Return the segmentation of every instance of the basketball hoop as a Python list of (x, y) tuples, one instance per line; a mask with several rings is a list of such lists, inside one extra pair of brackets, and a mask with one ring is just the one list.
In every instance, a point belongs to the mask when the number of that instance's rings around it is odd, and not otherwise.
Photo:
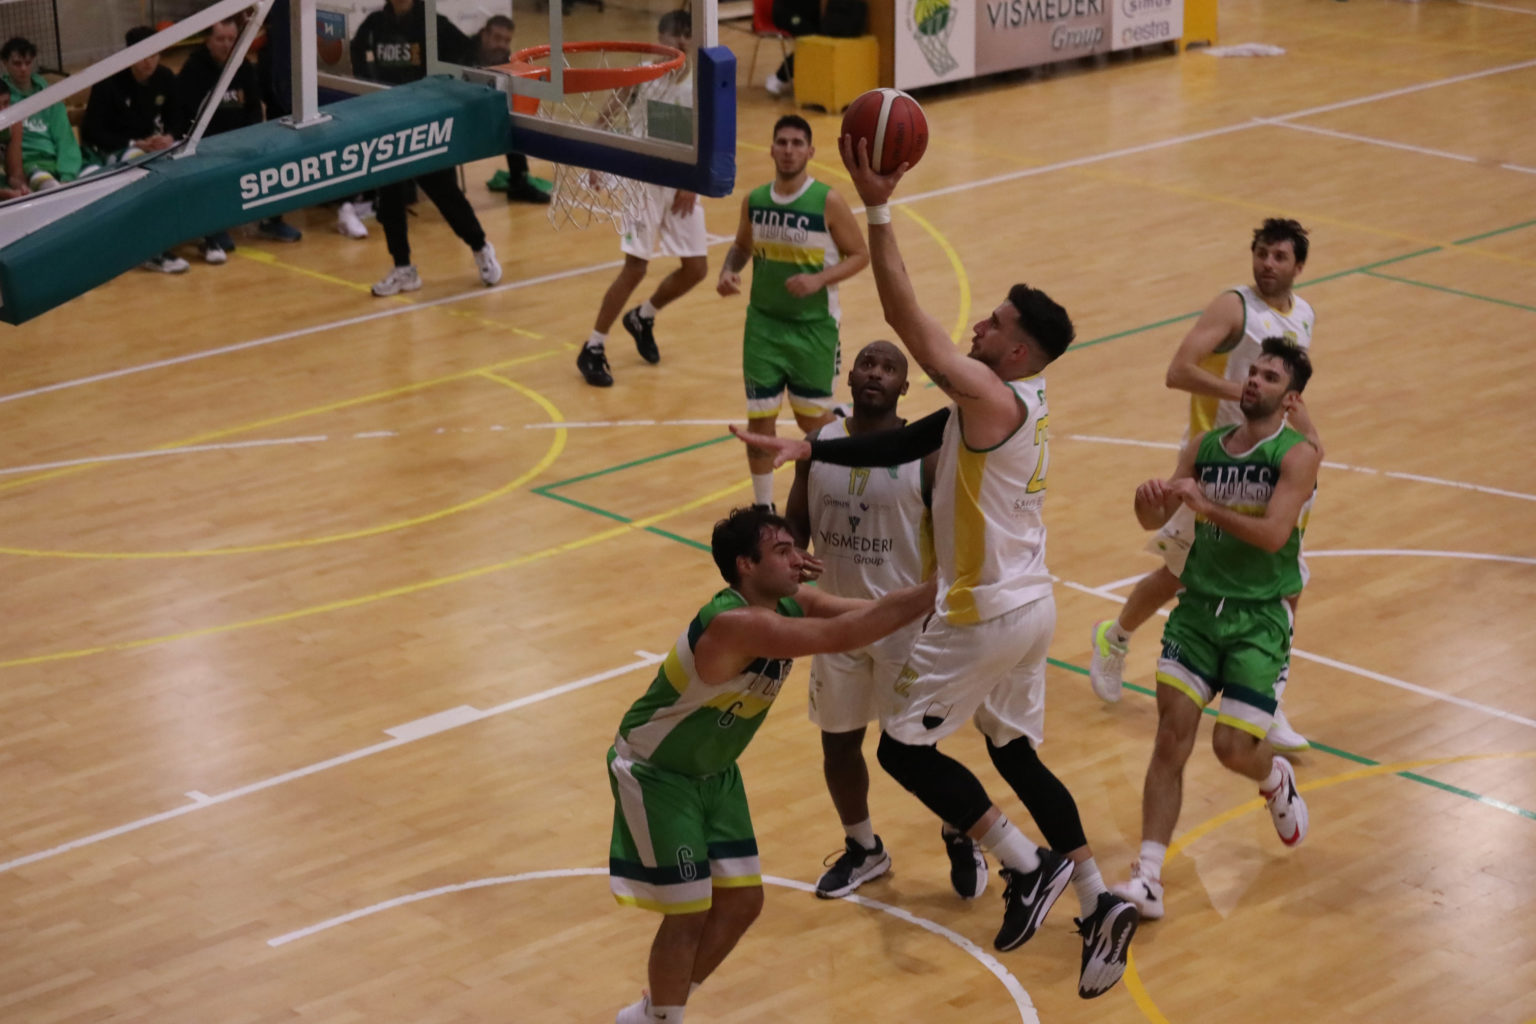
[[(512, 111), (562, 124), (577, 125), (616, 135), (646, 135), (646, 113), (633, 113), (643, 90), (677, 83), (685, 77), (686, 55), (679, 49), (659, 44), (634, 41), (581, 41), (562, 44), (564, 97), (562, 101), (541, 103), (536, 97), (512, 95)], [(548, 217), (557, 230), (567, 223), (582, 229), (597, 221), (609, 221), (620, 232), (625, 218), (642, 214), (652, 193), (647, 183), (603, 172), (556, 163)], [(547, 81), (551, 80), (551, 45), (544, 44), (517, 51), (509, 64), (497, 68), (517, 77)]]

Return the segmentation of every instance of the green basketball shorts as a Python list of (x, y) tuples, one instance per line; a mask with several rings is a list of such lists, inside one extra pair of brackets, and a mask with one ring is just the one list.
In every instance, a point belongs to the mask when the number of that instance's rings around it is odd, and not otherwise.
[(816, 418), (833, 407), (833, 390), (841, 366), (838, 322), (830, 317), (800, 321), (780, 320), (762, 313), (748, 305), (743, 344), (743, 370), (749, 419), (777, 416), (786, 388), (795, 413)]
[(709, 910), (713, 888), (762, 886), (758, 852), (739, 766), (709, 776), (695, 777), (660, 769), (610, 748), (607, 757), (615, 808), (610, 849), (610, 888), (619, 903), (671, 914), (695, 913)]
[(1261, 738), (1267, 734), (1276, 708), (1276, 684), (1289, 660), (1293, 627), (1292, 611), (1286, 600), (1247, 601), (1183, 593), (1164, 628), (1162, 656), (1158, 664), (1157, 681), (1182, 691), (1203, 707), (1219, 693), (1223, 695), (1218, 720)]

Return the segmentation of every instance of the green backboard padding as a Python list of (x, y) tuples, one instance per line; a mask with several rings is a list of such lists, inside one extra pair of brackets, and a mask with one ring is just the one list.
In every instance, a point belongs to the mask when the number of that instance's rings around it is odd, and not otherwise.
[(387, 183), (507, 152), (510, 136), (510, 118), (506, 96), (487, 87), (447, 78), (432, 78), (328, 105), (329, 121), (297, 130), (273, 121), (202, 140), (195, 155), (178, 159), (165, 154), (140, 165), (149, 175), (0, 249), (0, 319), (16, 325), (62, 304), (175, 245), (240, 224), (351, 195)]

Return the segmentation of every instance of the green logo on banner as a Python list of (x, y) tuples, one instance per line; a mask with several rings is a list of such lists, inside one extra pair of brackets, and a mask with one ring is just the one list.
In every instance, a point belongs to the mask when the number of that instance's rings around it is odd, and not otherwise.
[(934, 73), (942, 76), (958, 68), (958, 62), (949, 51), (948, 41), (954, 25), (955, 13), (950, 0), (912, 0), (908, 9), (908, 31)]

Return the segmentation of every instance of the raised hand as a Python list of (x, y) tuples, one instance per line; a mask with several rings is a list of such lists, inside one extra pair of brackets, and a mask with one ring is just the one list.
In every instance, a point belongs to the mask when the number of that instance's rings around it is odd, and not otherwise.
[(809, 458), (811, 453), (810, 443), (802, 438), (787, 438), (755, 433), (732, 424), (729, 428), (731, 433), (750, 447), (772, 453), (774, 457), (774, 469), (788, 462)]
[(870, 164), (868, 139), (859, 138), (856, 143), (852, 136), (840, 136), (839, 141), (839, 150), (860, 197), (866, 206), (881, 205), (888, 201), (896, 186), (909, 168), (909, 164), (903, 163), (887, 175), (876, 173)]

